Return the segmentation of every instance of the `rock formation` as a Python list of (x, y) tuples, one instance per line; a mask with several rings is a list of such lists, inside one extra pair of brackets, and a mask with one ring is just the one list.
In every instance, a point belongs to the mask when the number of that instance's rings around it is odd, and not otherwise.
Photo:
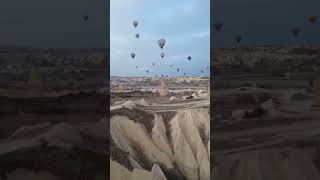
[(121, 149), (126, 152), (128, 152), (130, 156), (138, 158), (142, 156), (142, 157), (150, 163), (160, 162), (168, 168), (172, 168), (173, 166), (171, 161), (167, 154), (160, 150), (147, 133), (147, 132), (143, 124), (137, 123), (125, 116), (113, 116), (110, 121), (111, 137), (112, 135), (113, 140), (117, 145)]
[(121, 84), (118, 85), (118, 90), (121, 91), (125, 90), (124, 89), (123, 85)]
[[(144, 123), (139, 122), (139, 116), (132, 116), (136, 113), (143, 114), (142, 112), (133, 112), (137, 110), (131, 110), (127, 111), (130, 117), (123, 115), (113, 115), (110, 120), (110, 125), (111, 135), (116, 147), (127, 153), (126, 156), (130, 165), (134, 170), (128, 174), (128, 179), (134, 179), (132, 173), (137, 173), (135, 169), (143, 169), (150, 170), (152, 166), (152, 173), (163, 174), (169, 179), (175, 179), (183, 177), (189, 180), (210, 180), (209, 144), (210, 134), (210, 119), (208, 109), (201, 109), (191, 109), (180, 111), (168, 118), (169, 114), (165, 116), (156, 113), (152, 113), (153, 117), (147, 119), (148, 123), (150, 120), (151, 126)], [(158, 178), (149, 178), (163, 180), (162, 175), (157, 175)], [(116, 159), (111, 159), (118, 162)]]
[(292, 180), (307, 179), (305, 180), (319, 179), (320, 175), (311, 157), (309, 152), (293, 148), (278, 149), (274, 149), (243, 152), (237, 154), (233, 154), (225, 157), (220, 161), (224, 163), (222, 163), (216, 168), (215, 168), (213, 173), (215, 179), (249, 179), (264, 179), (288, 179)]
[(169, 95), (169, 90), (167, 86), (164, 81), (161, 81), (160, 90), (160, 96), (165, 96)]
[(115, 180), (167, 180), (167, 179), (164, 175), (161, 169), (158, 165), (154, 164), (151, 170), (151, 172), (145, 170), (139, 169), (134, 169), (132, 172), (128, 170), (116, 161), (110, 160), (110, 170), (111, 174), (110, 175), (110, 179)]
[(185, 175), (187, 179), (194, 180), (200, 179), (203, 180), (210, 180), (210, 167), (209, 156), (207, 152), (206, 144), (208, 143), (210, 132), (209, 118), (208, 113), (204, 113), (205, 110), (187, 110), (185, 111), (178, 112), (176, 116), (170, 122), (172, 130), (173, 149), (174, 153), (174, 158), (180, 171)]

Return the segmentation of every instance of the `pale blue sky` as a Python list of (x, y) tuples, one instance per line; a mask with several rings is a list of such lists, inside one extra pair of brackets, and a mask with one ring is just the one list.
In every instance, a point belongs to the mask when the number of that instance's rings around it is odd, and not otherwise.
[[(163, 0), (159, 1), (141, 0), (111, 0), (110, 5), (110, 63), (111, 76), (145, 76), (147, 68), (149, 71), (149, 75), (162, 74), (167, 74), (170, 76), (183, 75), (184, 71), (188, 75), (201, 75), (201, 70), (205, 70), (203, 75), (209, 75), (209, 70), (205, 69), (210, 63), (210, 0), (187, 0), (181, 1)], [(161, 38), (165, 38), (167, 42), (163, 50), (165, 54), (165, 58), (161, 59), (160, 55), (161, 51), (156, 41)], [(139, 23), (137, 28), (133, 28), (132, 21), (137, 19)], [(133, 61), (130, 55), (133, 52), (137, 55)], [(135, 38), (136, 33), (140, 33), (140, 39)], [(188, 62), (187, 57), (192, 55), (192, 60)], [(180, 72), (175, 71), (180, 67)], [(153, 68), (152, 63), (156, 64)], [(172, 63), (173, 67), (169, 67)]]

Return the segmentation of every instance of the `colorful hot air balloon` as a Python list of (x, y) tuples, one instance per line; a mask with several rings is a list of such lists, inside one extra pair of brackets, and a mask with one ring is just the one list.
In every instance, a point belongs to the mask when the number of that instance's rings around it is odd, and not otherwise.
[(308, 20), (311, 24), (315, 24), (315, 23), (317, 20), (317, 16), (310, 16), (308, 19)]
[(161, 58), (162, 58), (166, 55), (164, 53), (161, 53)]
[(191, 56), (189, 56), (187, 57), (189, 61), (191, 60)]
[(137, 33), (136, 36), (137, 40), (140, 36), (139, 33)]
[(162, 38), (158, 40), (158, 44), (161, 49), (163, 49), (164, 45), (165, 47), (166, 41), (164, 38)]
[(133, 26), (136, 28), (138, 25), (138, 21), (134, 20), (133, 22)]
[(291, 33), (295, 38), (299, 36), (301, 30), (299, 30), (301, 29), (297, 27), (292, 29), (291, 29), (290, 33), (291, 31)]
[(133, 59), (135, 58), (135, 53), (131, 53), (132, 60)]
[(214, 26), (215, 30), (218, 32), (220, 32), (222, 28), (224, 23), (220, 21), (219, 21), (215, 23)]

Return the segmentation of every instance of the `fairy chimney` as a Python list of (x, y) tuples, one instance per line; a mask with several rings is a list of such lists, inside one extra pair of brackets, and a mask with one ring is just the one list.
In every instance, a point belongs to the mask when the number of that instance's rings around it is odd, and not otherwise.
[(165, 96), (169, 95), (169, 90), (167, 86), (164, 81), (161, 81), (160, 90), (160, 96)]
[(118, 86), (118, 90), (123, 91), (124, 89), (123, 84), (120, 83)]

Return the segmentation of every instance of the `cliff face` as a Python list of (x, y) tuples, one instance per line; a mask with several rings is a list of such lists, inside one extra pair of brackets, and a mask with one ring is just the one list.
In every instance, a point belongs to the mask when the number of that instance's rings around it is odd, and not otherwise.
[(319, 171), (312, 157), (314, 149), (310, 149), (304, 150), (293, 148), (286, 148), (284, 149), (273, 149), (257, 151), (245, 152), (237, 154), (233, 156), (228, 156), (223, 159), (222, 165), (217, 167), (212, 173), (214, 174), (214, 179), (248, 179), (249, 176), (253, 179), (269, 179), (284, 180), (288, 179), (293, 180), (306, 179), (310, 180), (315, 179), (319, 179), (320, 177)]
[(5, 49), (0, 47), (0, 111), (1, 115), (0, 138), (0, 179), (88, 179), (105, 179), (107, 155), (106, 148), (108, 139), (107, 132), (109, 121), (105, 119), (107, 103), (106, 93), (100, 91), (106, 82), (107, 64), (107, 49), (37, 49), (15, 48)]
[(167, 180), (167, 179), (164, 175), (161, 169), (157, 164), (153, 165), (151, 172), (145, 171), (147, 170), (138, 169), (134, 169), (133, 172), (132, 172), (128, 170), (120, 164), (118, 162), (110, 160), (110, 170), (111, 174), (110, 175), (112, 180), (121, 180), (125, 179), (132, 180)]
[(299, 179), (319, 179), (319, 134), (319, 110), (317, 101), (319, 94), (318, 80), (320, 52), (320, 48), (266, 47), (258, 47), (254, 48), (220, 49), (213, 51), (215, 80), (213, 86), (211, 99), (214, 103), (211, 121), (214, 134), (211, 162), (211, 175), (212, 179), (240, 180), (245, 179), (272, 179), (276, 180)]
[(111, 111), (110, 127), (111, 139), (114, 143), (112, 146), (111, 159), (125, 166), (135, 174), (135, 170), (140, 169), (149, 170), (156, 165), (160, 166), (164, 176), (169, 179), (208, 180), (210, 179), (209, 147), (210, 131), (210, 123), (208, 109), (201, 108), (189, 109), (177, 112), (167, 112), (160, 114), (153, 112), (152, 113), (143, 111), (125, 109), (115, 110)]
[(291, 72), (311, 72), (316, 70), (320, 65), (320, 48), (295, 48), (273, 47), (258, 47), (256, 48), (250, 48), (228, 49), (213, 49), (211, 54), (214, 73), (217, 75), (222, 73), (222, 72), (235, 74), (248, 73), (266, 73), (279, 74), (290, 71)]

